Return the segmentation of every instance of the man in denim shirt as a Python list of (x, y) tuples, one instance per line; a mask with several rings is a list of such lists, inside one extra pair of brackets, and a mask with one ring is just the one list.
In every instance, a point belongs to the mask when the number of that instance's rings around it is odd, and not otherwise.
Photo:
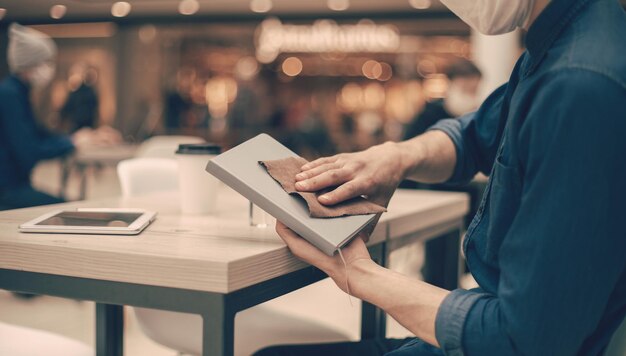
[[(510, 30), (512, 22), (527, 29), (526, 51), (518, 61), (508, 83), (495, 91), (476, 112), (456, 120), (444, 120), (419, 137), (400, 143), (388, 143), (360, 152), (319, 159), (302, 167), (297, 188), (312, 192), (328, 186), (339, 186), (331, 192), (319, 197), (321, 203), (332, 204), (363, 193), (381, 204), (387, 203), (398, 182), (407, 177), (426, 182), (467, 182), (479, 171), (491, 176), (485, 197), (462, 245), (471, 271), (481, 288), (477, 289), (446, 291), (377, 266), (371, 260), (362, 240), (357, 238), (343, 251), (348, 263), (350, 290), (355, 296), (379, 306), (418, 337), (389, 355), (601, 355), (626, 312), (626, 229), (622, 224), (626, 211), (626, 15), (617, 0), (443, 0), (459, 16), (482, 32), (501, 33)], [(261, 351), (259, 355), (317, 354), (380, 354), (392, 350), (398, 343), (381, 340), (330, 345), (278, 347)], [(276, 229), (296, 256), (322, 269), (345, 291), (345, 273), (339, 257), (328, 258), (279, 222)], [(494, 5), (492, 12), (474, 6)]]

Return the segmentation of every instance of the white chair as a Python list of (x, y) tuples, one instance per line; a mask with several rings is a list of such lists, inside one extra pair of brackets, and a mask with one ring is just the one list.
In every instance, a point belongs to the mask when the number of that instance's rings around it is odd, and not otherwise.
[[(275, 344), (331, 342), (349, 340), (348, 335), (328, 325), (283, 313), (264, 306), (258, 306), (238, 313), (235, 325), (235, 355), (249, 355), (261, 348)], [(141, 329), (151, 339), (158, 343), (179, 351), (195, 355), (201, 354), (202, 346), (202, 318), (198, 315), (142, 308), (133, 308)], [(171, 191), (177, 189), (177, 166), (175, 160), (163, 158), (136, 158), (120, 162), (118, 166), (118, 174), (123, 196), (128, 197), (160, 191)]]
[(0, 355), (21, 356), (46, 355), (49, 356), (94, 356), (95, 352), (92, 348), (82, 342), (49, 332), (21, 326), (12, 325), (0, 322)]
[(154, 136), (141, 143), (136, 152), (135, 157), (171, 158), (175, 158), (175, 152), (177, 149), (179, 144), (188, 144), (205, 143), (205, 140), (199, 137), (191, 136), (167, 136)]
[(132, 196), (136, 196), (153, 192), (166, 191), (174, 191), (178, 190), (178, 165), (176, 160), (172, 158), (136, 158), (122, 161), (118, 164), (117, 169), (122, 195), (126, 197)]

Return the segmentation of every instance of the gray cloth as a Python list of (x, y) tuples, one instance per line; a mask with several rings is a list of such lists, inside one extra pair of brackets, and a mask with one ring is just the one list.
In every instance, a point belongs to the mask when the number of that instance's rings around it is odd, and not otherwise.
[(47, 35), (41, 32), (14, 23), (10, 26), (9, 33), (9, 43), (7, 53), (7, 60), (11, 72), (14, 73), (37, 66), (47, 61), (54, 60), (57, 52), (57, 48), (53, 40)]
[(322, 192), (300, 192), (295, 189), (295, 175), (301, 171), (301, 167), (308, 162), (304, 158), (298, 157), (289, 157), (284, 159), (265, 161), (260, 162), (267, 170), (270, 175), (278, 182), (287, 193), (299, 195), (306, 201), (309, 211), (311, 217), (320, 218), (327, 218), (344, 216), (349, 215), (361, 215), (386, 212), (385, 208), (369, 201), (361, 197), (354, 198), (344, 202), (335, 205), (329, 206), (322, 205), (317, 198)]

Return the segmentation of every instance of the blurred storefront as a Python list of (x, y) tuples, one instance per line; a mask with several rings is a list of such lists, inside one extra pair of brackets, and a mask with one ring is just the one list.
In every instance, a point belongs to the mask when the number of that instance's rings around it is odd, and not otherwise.
[(356, 16), (336, 18), (286, 18), (268, 17), (262, 20), (171, 22), (165, 21), (99, 22), (34, 25), (38, 29), (53, 36), (60, 47), (56, 78), (51, 86), (38, 97), (41, 118), (54, 127), (62, 128), (64, 104), (79, 82), (89, 73), (89, 84), (98, 96), (98, 122), (117, 127), (128, 141), (139, 141), (154, 134), (171, 133), (201, 136), (229, 147), (260, 132), (270, 132), (295, 150), (306, 155), (322, 155), (360, 149), (382, 141), (400, 139), (405, 126), (421, 109), (426, 101), (440, 98), (446, 93), (447, 81), (442, 72), (446, 65), (460, 58), (472, 58), (469, 28), (452, 15), (415, 20), (409, 16), (377, 17), (373, 20)]

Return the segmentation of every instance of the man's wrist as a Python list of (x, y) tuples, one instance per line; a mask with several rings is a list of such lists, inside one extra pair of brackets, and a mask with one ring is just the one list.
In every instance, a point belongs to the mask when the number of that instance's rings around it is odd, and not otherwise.
[(401, 142), (393, 143), (391, 149), (394, 150), (394, 156), (397, 157), (398, 163), (398, 170), (401, 172), (403, 180), (412, 175), (418, 168), (422, 159), (423, 145), (419, 139), (413, 139)]
[(384, 269), (371, 259), (362, 259), (361, 260), (357, 260), (350, 264), (350, 267), (348, 273), (348, 279), (352, 295), (362, 300), (369, 301), (369, 297), (368, 288), (370, 288), (372, 283), (372, 279)]

